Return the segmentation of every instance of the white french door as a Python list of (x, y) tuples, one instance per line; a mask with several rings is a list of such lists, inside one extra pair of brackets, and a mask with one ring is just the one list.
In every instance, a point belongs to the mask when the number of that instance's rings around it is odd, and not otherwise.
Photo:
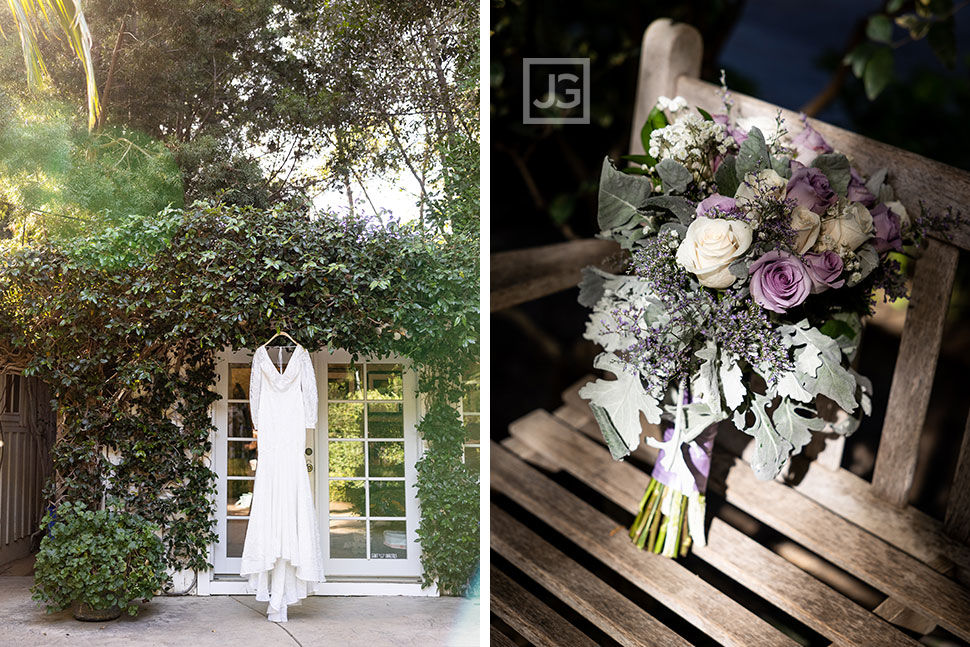
[[(342, 351), (313, 353), (319, 404), (317, 429), (308, 431), (306, 457), (320, 528), (325, 572), (330, 582), (408, 578), (420, 576), (420, 546), (415, 540), (419, 513), (415, 487), (419, 445), (416, 432), (417, 410), (416, 378), (402, 357), (352, 363), (349, 353)], [(216, 574), (233, 575), (239, 572), (256, 467), (257, 436), (252, 430), (248, 399), (251, 351), (224, 352), (219, 365), (219, 400), (214, 406), (214, 420), (217, 430), (214, 452), (217, 475), (217, 530), (220, 537), (213, 554)], [(271, 351), (272, 360), (279, 361), (276, 349)], [(326, 583), (317, 592), (326, 592)], [(281, 359), (286, 364), (288, 353)]]

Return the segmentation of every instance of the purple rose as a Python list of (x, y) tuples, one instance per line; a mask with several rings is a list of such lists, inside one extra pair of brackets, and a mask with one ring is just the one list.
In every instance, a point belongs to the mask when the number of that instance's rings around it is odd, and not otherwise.
[(712, 116), (714, 122), (724, 126), (729, 136), (733, 138), (738, 146), (745, 141), (748, 137), (746, 132), (731, 125), (727, 114), (717, 114)]
[(787, 310), (804, 302), (811, 291), (812, 283), (805, 266), (796, 256), (784, 251), (769, 251), (749, 266), (750, 278), (750, 291), (755, 302), (767, 309), (784, 314)]
[(808, 123), (805, 114), (801, 115), (804, 126), (803, 130), (792, 140), (797, 156), (798, 161), (804, 164), (810, 164), (820, 154), (829, 153), (833, 152), (833, 148), (829, 146), (822, 136), (813, 128)]
[(883, 202), (870, 210), (873, 221), (873, 245), (878, 254), (883, 254), (891, 250), (902, 251), (901, 224), (899, 215), (894, 212)]
[(702, 216), (711, 217), (717, 214), (707, 215), (708, 212), (716, 210), (716, 212), (723, 215), (736, 209), (736, 203), (735, 199), (714, 193), (710, 196), (699, 203), (696, 208), (696, 213), (698, 217)]
[(843, 286), (846, 281), (838, 278), (843, 270), (843, 260), (837, 253), (828, 250), (821, 253), (809, 253), (802, 258), (807, 272), (812, 283), (811, 293), (819, 293), (831, 288), (837, 289)]
[(828, 179), (820, 169), (812, 167), (807, 167), (794, 160), (791, 162), (792, 174), (787, 186), (786, 197), (795, 200), (798, 206), (803, 206), (820, 215), (824, 213), (828, 207), (835, 203), (838, 195), (831, 189)]
[(876, 198), (865, 185), (862, 178), (854, 168), (850, 168), (850, 179), (847, 191), (847, 197), (849, 201), (859, 202), (867, 207), (871, 207), (875, 202)]

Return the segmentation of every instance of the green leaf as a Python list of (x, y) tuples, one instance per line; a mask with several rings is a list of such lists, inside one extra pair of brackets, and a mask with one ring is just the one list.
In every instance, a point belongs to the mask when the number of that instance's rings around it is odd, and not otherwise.
[(688, 169), (681, 164), (671, 159), (664, 159), (657, 164), (656, 170), (663, 182), (665, 193), (670, 193), (672, 192), (681, 193), (685, 192), (689, 184), (693, 181), (693, 177)]
[(868, 38), (874, 41), (882, 43), (890, 43), (892, 38), (892, 23), (887, 15), (881, 14), (876, 14), (869, 18), (866, 28), (866, 34)]
[(893, 78), (893, 60), (892, 51), (887, 47), (881, 47), (871, 57), (866, 65), (863, 79), (866, 95), (871, 100), (875, 99), (883, 90)]
[(736, 169), (736, 159), (734, 155), (727, 155), (722, 161), (717, 170), (714, 177), (718, 192), (722, 195), (729, 197), (734, 197), (740, 184)]
[[(665, 114), (658, 106), (654, 106), (648, 116), (648, 117), (641, 130), (641, 141), (645, 152), (650, 150), (650, 136), (653, 131), (667, 126), (668, 122)], [(656, 165), (655, 161), (650, 165)]]
[(865, 42), (852, 49), (843, 59), (843, 63), (850, 66), (854, 75), (858, 78), (862, 79), (865, 68), (877, 47), (872, 42)]
[(714, 121), (713, 116), (708, 112), (700, 107), (696, 107), (697, 110), (706, 121)]
[(886, 5), (885, 9), (888, 13), (892, 14), (900, 10), (904, 4), (906, 0), (889, 0)]
[(841, 196), (845, 197), (847, 194), (847, 188), (851, 178), (850, 165), (846, 156), (840, 153), (825, 153), (817, 156), (811, 165), (821, 170), (827, 178), (832, 189)]
[(896, 24), (908, 31), (910, 36), (914, 40), (920, 40), (926, 36), (931, 26), (932, 22), (913, 13), (909, 13), (898, 16), (895, 20)]
[(645, 155), (623, 155), (620, 159), (638, 164), (647, 164), (651, 166), (655, 166), (656, 162), (651, 156), (643, 154)]
[(935, 23), (929, 28), (928, 35), (928, 41), (933, 51), (937, 57), (947, 68), (952, 69), (955, 63), (957, 53), (955, 29), (955, 19), (951, 16), (945, 20)]
[(601, 230), (605, 232), (629, 223), (631, 219), (639, 216), (638, 210), (652, 194), (652, 186), (650, 182), (641, 178), (624, 174), (616, 169), (609, 158), (604, 158), (599, 189), (598, 208), (598, 223)]
[(820, 331), (824, 334), (834, 339), (844, 335), (850, 339), (854, 339), (856, 335), (855, 330), (846, 322), (841, 320), (831, 319), (821, 326)]
[(562, 224), (566, 222), (572, 217), (575, 206), (575, 196), (568, 194), (560, 194), (554, 198), (549, 207), (549, 214), (553, 221), (558, 224)]
[(748, 134), (748, 138), (740, 145), (736, 163), (736, 177), (740, 183), (748, 173), (753, 173), (769, 167), (770, 161), (770, 155), (763, 135), (758, 128), (752, 127)]

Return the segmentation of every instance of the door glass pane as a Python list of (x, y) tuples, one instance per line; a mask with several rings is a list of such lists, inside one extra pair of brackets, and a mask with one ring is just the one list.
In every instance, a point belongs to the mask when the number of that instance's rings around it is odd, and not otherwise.
[(231, 437), (253, 437), (253, 429), (250, 411), (250, 405), (247, 403), (228, 403), (228, 435)]
[(249, 392), (251, 369), (251, 364), (229, 364), (229, 378), (228, 397), (232, 400), (249, 400)]
[(364, 438), (364, 403), (330, 403), (328, 410), (328, 426), (330, 438)]
[(363, 365), (337, 364), (328, 364), (328, 396), (330, 400), (358, 400), (362, 399), (359, 376)]
[(368, 403), (368, 438), (403, 438), (404, 430), (403, 403)]
[(372, 521), (370, 530), (371, 534), (370, 559), (407, 559), (406, 521), (401, 521)]
[(370, 481), (370, 516), (404, 517), (406, 513), (405, 502), (405, 481)]
[(370, 442), (368, 447), (369, 455), (369, 477), (404, 477), (404, 442)]
[(365, 475), (364, 446), (364, 441), (335, 441), (329, 443), (329, 476), (334, 477), (346, 477), (350, 476), (361, 477)]
[(367, 364), (367, 400), (398, 400), (403, 399), (403, 367), (398, 364)]
[(351, 516), (356, 517), (363, 516), (365, 505), (365, 481), (334, 480), (329, 483), (330, 502), (329, 506), (330, 516)]
[(248, 520), (242, 519), (227, 520), (227, 549), (226, 556), (230, 558), (238, 558), (242, 556), (246, 533), (248, 526)]
[(249, 515), (252, 500), (253, 480), (246, 479), (244, 480), (227, 480), (227, 514), (235, 516), (244, 516)]
[(465, 442), (478, 442), (480, 439), (480, 416), (477, 414), (464, 414)]
[(257, 441), (248, 441), (228, 440), (228, 476), (254, 476), (257, 463)]
[(366, 534), (365, 521), (342, 520), (330, 520), (330, 557), (338, 559), (362, 559), (366, 557)]
[(462, 403), (463, 410), (467, 412), (481, 412), (480, 403), (480, 377), (477, 367), (473, 375), (468, 376), (464, 383)]
[(480, 447), (464, 447), (464, 456), (466, 468), (471, 472), (477, 476), (480, 474)]

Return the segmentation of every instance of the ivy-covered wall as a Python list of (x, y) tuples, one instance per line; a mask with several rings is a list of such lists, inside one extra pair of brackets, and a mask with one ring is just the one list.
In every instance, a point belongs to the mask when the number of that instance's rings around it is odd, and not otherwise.
[(66, 249), (40, 245), (4, 256), (0, 264), (0, 343), (10, 352), (24, 352), (31, 358), (25, 372), (49, 383), (57, 410), (58, 438), (53, 451), (55, 473), (46, 492), (53, 503), (71, 499), (97, 506), (105, 494), (119, 496), (129, 508), (162, 525), (170, 567), (205, 569), (207, 546), (216, 539), (210, 517), (215, 481), (208, 458), (216, 354), (224, 348), (253, 348), (283, 328), (310, 351), (337, 346), (363, 357), (397, 353), (412, 359), (429, 409), (418, 428), (429, 446), (417, 468), (425, 585), (435, 581), (444, 592), (463, 593), (478, 564), (479, 503), (477, 479), (461, 463), (463, 431), (455, 406), (461, 398), (461, 373), (479, 357), (478, 269), (464, 245), (477, 245), (477, 236), (438, 236), (415, 227), (344, 216), (309, 218), (289, 212), (197, 204), (187, 210), (170, 210), (149, 218), (135, 218)]

